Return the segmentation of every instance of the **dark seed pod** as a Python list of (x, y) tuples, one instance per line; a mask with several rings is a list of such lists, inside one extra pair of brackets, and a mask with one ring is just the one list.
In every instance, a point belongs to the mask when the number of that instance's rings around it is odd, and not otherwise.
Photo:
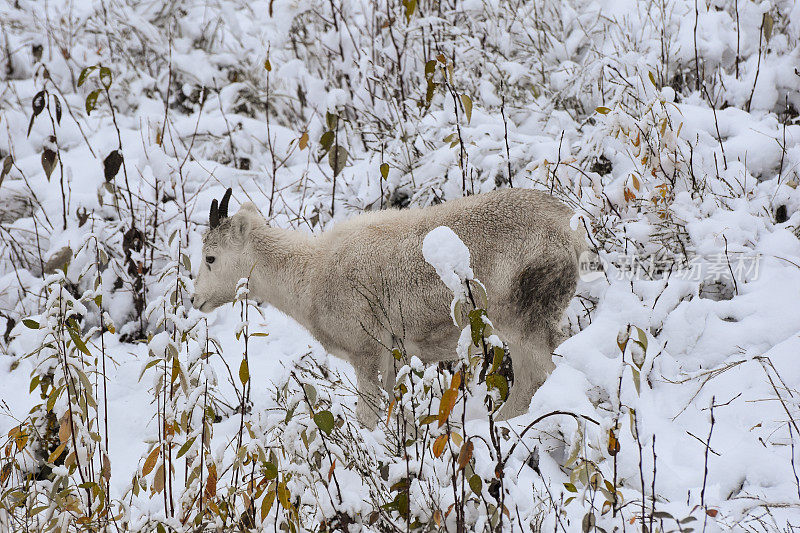
[(787, 209), (786, 205), (780, 205), (776, 210), (775, 214), (775, 218), (777, 223), (785, 223), (788, 219)]

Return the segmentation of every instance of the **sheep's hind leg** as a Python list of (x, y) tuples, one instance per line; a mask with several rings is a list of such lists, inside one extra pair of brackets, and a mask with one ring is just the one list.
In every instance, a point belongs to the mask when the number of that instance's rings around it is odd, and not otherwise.
[(535, 392), (543, 383), (554, 367), (552, 360), (550, 334), (545, 332), (532, 332), (516, 338), (509, 338), (509, 347), (513, 370), (514, 381), (507, 400), (501, 408), (498, 417), (503, 420), (515, 417), (528, 412), (531, 400)]

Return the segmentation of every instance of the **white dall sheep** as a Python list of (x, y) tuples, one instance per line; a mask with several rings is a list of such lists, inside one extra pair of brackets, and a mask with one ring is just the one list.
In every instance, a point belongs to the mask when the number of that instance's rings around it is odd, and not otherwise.
[[(439, 226), (449, 226), (470, 249), (474, 275), (485, 284), (489, 302), (488, 311), (497, 333), (508, 342), (513, 363), (514, 384), (501, 413), (506, 418), (527, 411), (532, 396), (553, 367), (551, 352), (561, 341), (559, 322), (575, 290), (578, 277), (578, 257), (585, 247), (584, 233), (570, 230), (571, 210), (548, 194), (534, 190), (510, 189), (475, 195), (424, 208), (373, 212), (356, 216), (318, 235), (269, 226), (253, 203), (245, 203), (235, 215), (227, 217), (230, 188), (219, 203), (212, 201), (209, 229), (203, 237), (203, 263), (197, 276), (193, 305), (205, 313), (234, 299), (237, 280), (249, 277), (250, 298), (269, 303), (304, 326), (328, 352), (349, 362), (355, 369), (361, 397), (378, 395), (378, 372), (383, 373), (383, 386), (389, 391), (395, 384), (391, 348), (401, 345), (426, 363), (453, 359), (460, 332), (451, 319), (449, 308), (452, 295), (422, 255), (422, 242), (427, 233)], [(356, 411), (361, 422), (373, 427), (377, 416), (362, 399)]]

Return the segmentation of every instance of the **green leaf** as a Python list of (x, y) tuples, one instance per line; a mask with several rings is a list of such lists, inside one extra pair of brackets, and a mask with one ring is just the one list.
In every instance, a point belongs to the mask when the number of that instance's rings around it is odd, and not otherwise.
[(313, 405), (316, 403), (317, 396), (317, 392), (313, 385), (309, 384), (305, 384), (303, 387), (306, 395), (310, 404)]
[(606, 115), (606, 114), (610, 113), (611, 110), (609, 108), (600, 106), (602, 107), (596, 107), (596, 112), (602, 114)]
[(772, 35), (773, 30), (774, 20), (770, 13), (766, 12), (763, 16), (763, 27), (764, 35), (767, 41), (769, 41)]
[(464, 108), (468, 124), (471, 120), (472, 110), (473, 104), (471, 99), (467, 94), (462, 94), (460, 97)]
[(325, 434), (330, 435), (334, 426), (335, 421), (333, 416), (331, 412), (327, 410), (322, 411), (314, 415), (314, 422)]
[(265, 462), (263, 465), (263, 471), (265, 478), (269, 480), (276, 479), (278, 475), (278, 469), (276, 465), (271, 462)]
[(408, 23), (416, 10), (417, 4), (417, 0), (403, 0), (403, 4), (405, 7), (405, 15)]
[(97, 99), (100, 93), (100, 89), (96, 89), (89, 94), (86, 99), (85, 104), (87, 115), (90, 115), (92, 110), (94, 110), (96, 106)]
[(240, 365), (239, 372), (239, 376), (242, 383), (245, 384), (249, 381), (249, 369), (247, 359), (243, 359)]
[(72, 330), (68, 329), (69, 334), (75, 345), (80, 351), (86, 355), (92, 356), (83, 340)]
[(186, 454), (189, 450), (196, 439), (198, 437), (193, 437), (182, 445), (177, 454), (177, 458), (179, 458)]
[(332, 144), (335, 136), (333, 131), (327, 131), (322, 134), (320, 140), (320, 144), (322, 148), (324, 153), (329, 151)]
[(0, 172), (0, 184), (1, 184), (6, 175), (11, 171), (13, 164), (14, 160), (12, 155), (8, 155), (3, 162), (2, 169)]
[(571, 483), (564, 483), (564, 485), (567, 491), (574, 493), (576, 493), (578, 492), (576, 487)]
[(480, 496), (482, 489), (482, 480), (480, 476), (475, 474), (469, 478), (469, 485), (471, 489), (476, 495)]
[(380, 172), (383, 179), (387, 179), (388, 177), (389, 172), (390, 168), (388, 164), (389, 163), (384, 163), (380, 165)]
[(326, 113), (326, 123), (328, 130), (335, 130), (338, 124), (338, 115), (331, 113), (327, 112), (329, 113)]
[(648, 72), (648, 75), (650, 80), (653, 85), (657, 87), (657, 84), (654, 76), (652, 72)]
[(336, 145), (328, 154), (329, 165), (333, 171), (335, 176), (339, 174), (344, 168), (347, 161), (348, 153), (346, 149), (340, 145)]
[(505, 355), (505, 350), (501, 347), (495, 346), (493, 350), (493, 360), (491, 369), (489, 373), (491, 374), (495, 372), (499, 368), (502, 363), (503, 359)]
[(23, 319), (23, 324), (30, 329), (38, 329), (40, 328), (39, 323), (34, 320), (30, 319)]

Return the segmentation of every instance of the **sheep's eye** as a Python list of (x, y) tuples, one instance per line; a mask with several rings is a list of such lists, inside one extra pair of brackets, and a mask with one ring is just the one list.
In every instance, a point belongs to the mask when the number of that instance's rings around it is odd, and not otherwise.
[(213, 256), (206, 256), (205, 261), (206, 259), (207, 264), (211, 264), (214, 263), (215, 259), (215, 257)]

